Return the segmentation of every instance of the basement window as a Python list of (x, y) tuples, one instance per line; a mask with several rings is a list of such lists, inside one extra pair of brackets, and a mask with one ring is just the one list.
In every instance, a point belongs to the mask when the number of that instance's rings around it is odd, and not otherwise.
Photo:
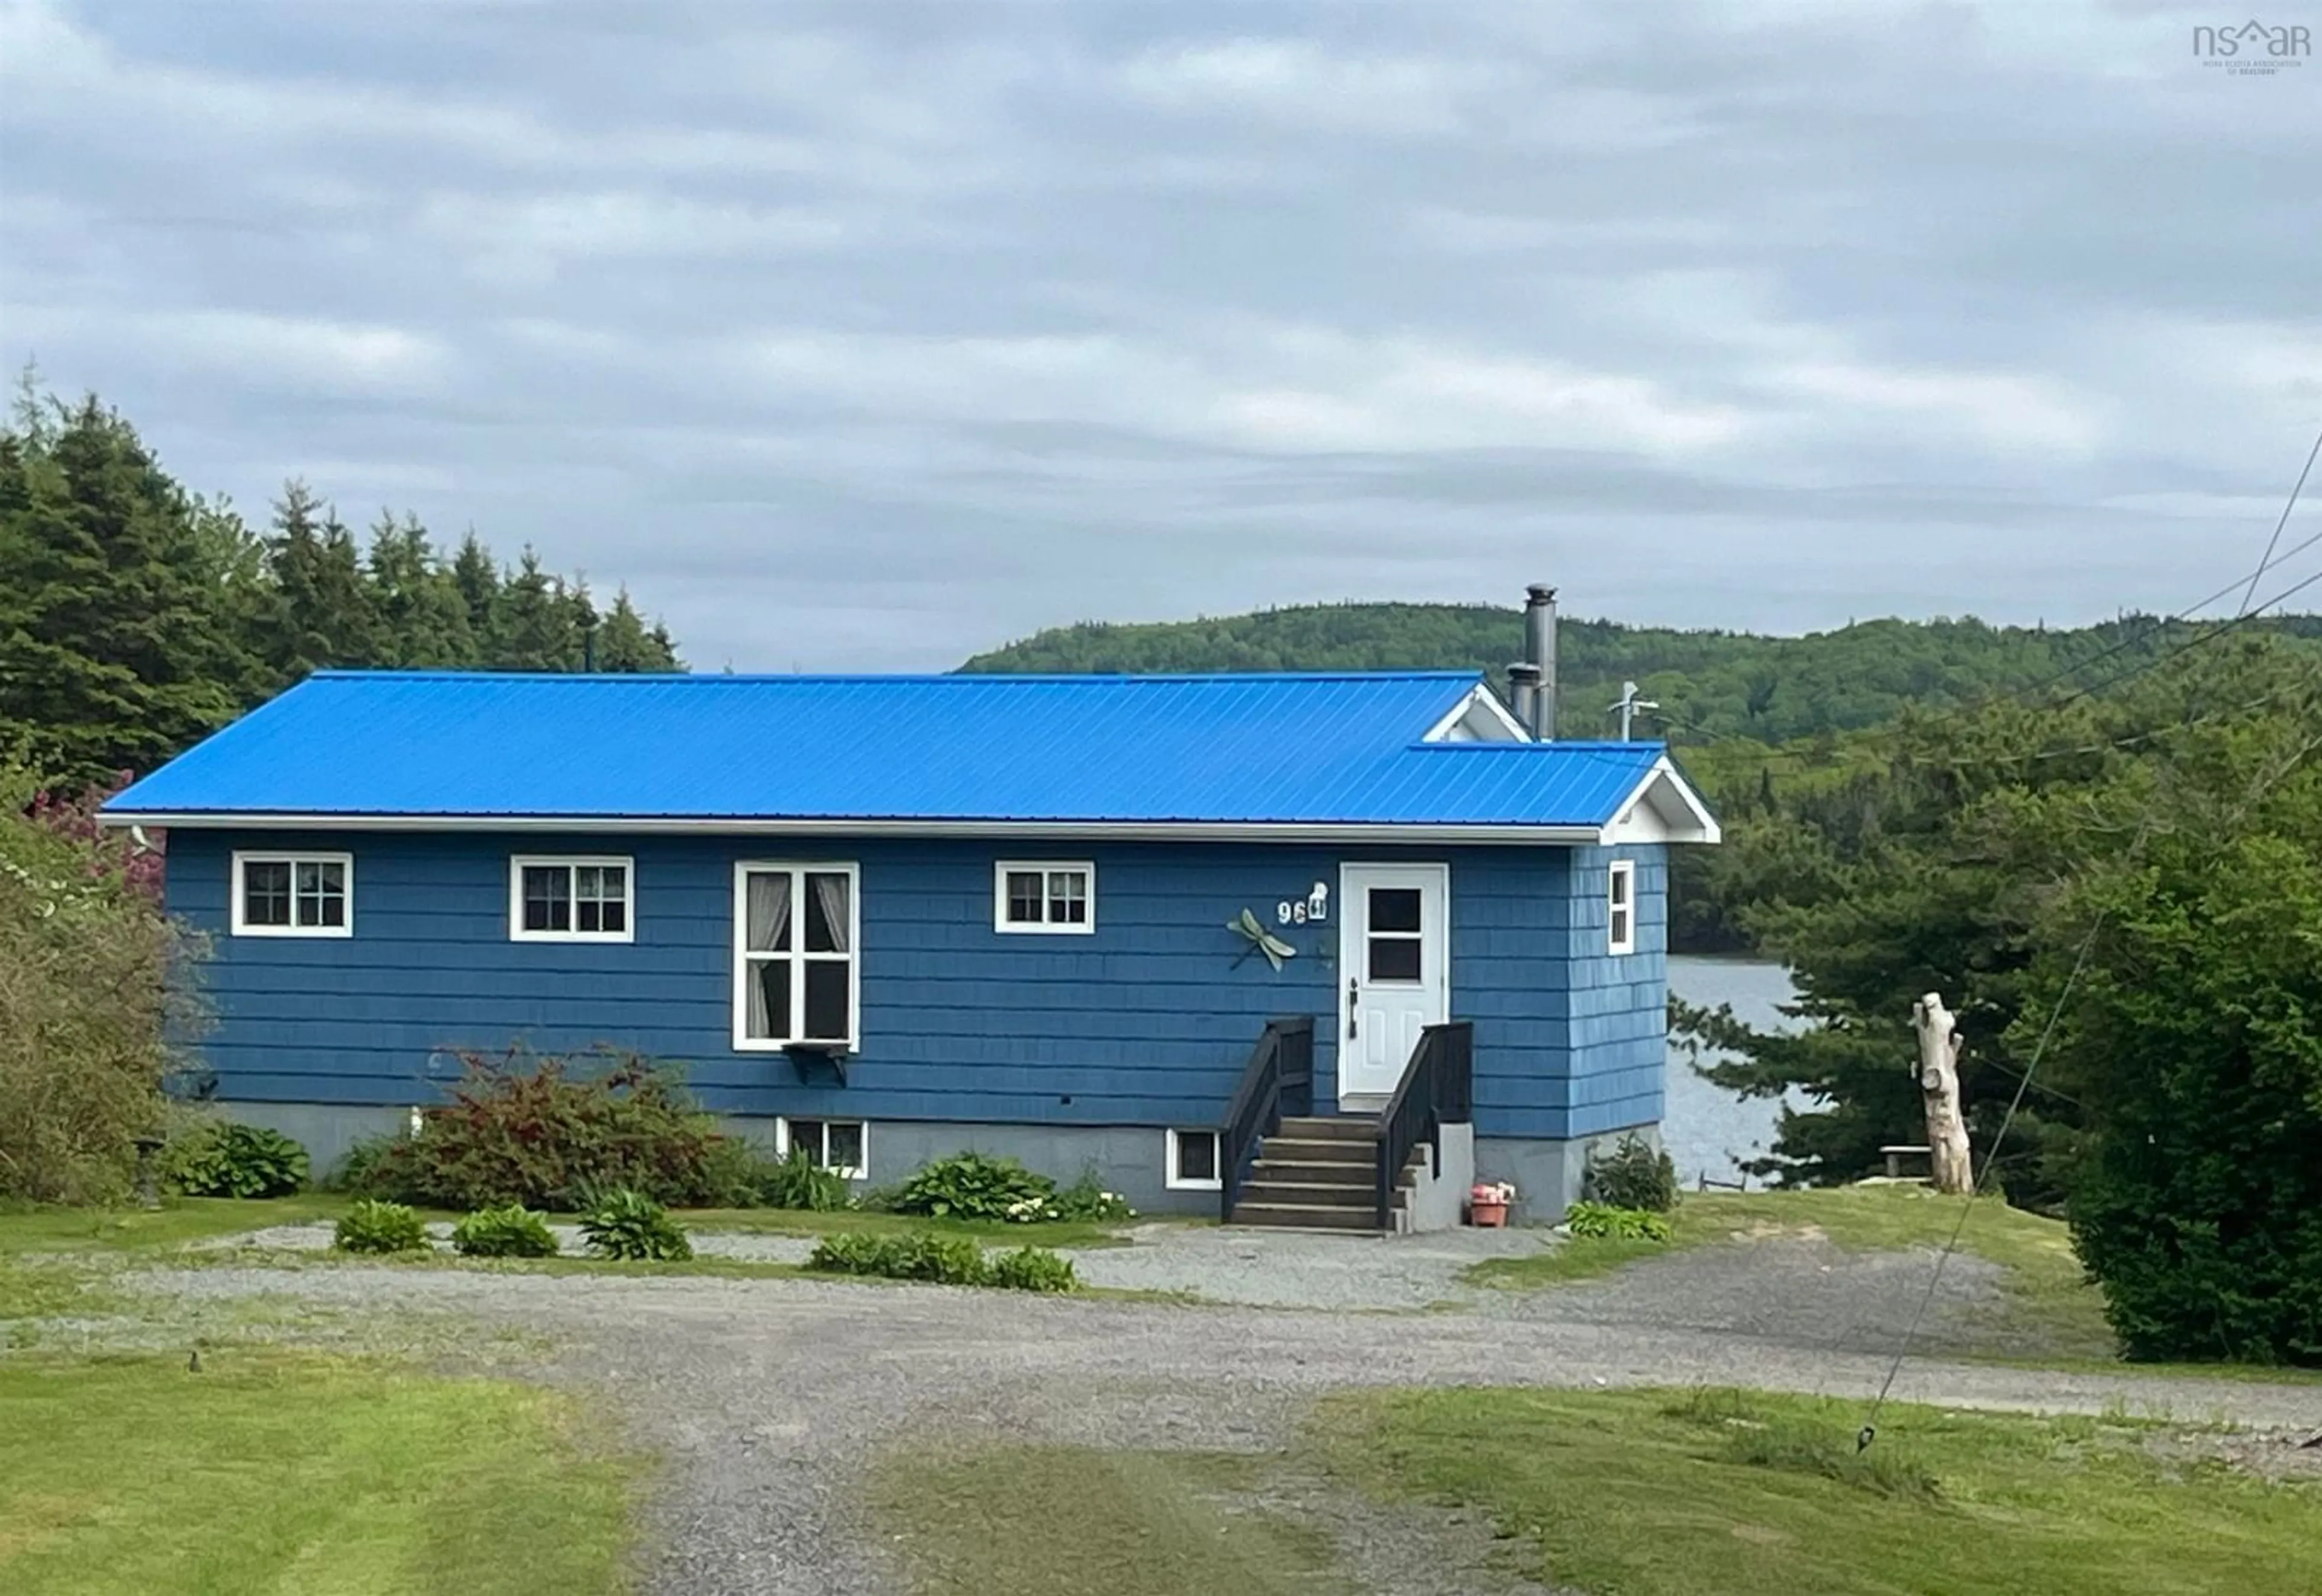
[(1172, 1129), (1167, 1132), (1166, 1185), (1171, 1190), (1219, 1190), (1221, 1182), (1219, 1166), (1219, 1134), (1213, 1129)]
[(1630, 861), (1617, 861), (1611, 863), (1608, 882), (1608, 952), (1613, 954), (1629, 954), (1635, 949), (1634, 862)]
[(514, 856), (510, 863), (510, 935), (512, 941), (582, 941), (629, 942), (634, 940), (634, 863), (628, 857), (557, 857)]
[(793, 1148), (803, 1148), (813, 1163), (852, 1180), (867, 1179), (867, 1125), (859, 1121), (838, 1121), (801, 1118), (779, 1118), (776, 1126), (777, 1154), (787, 1158)]
[(1036, 934), (1092, 934), (1094, 929), (1093, 892), (1094, 869), (1092, 862), (1001, 861), (995, 866), (995, 930), (1004, 933)]
[(352, 935), (352, 862), (351, 853), (269, 853), (236, 852), (232, 860), (232, 935), (346, 938)]

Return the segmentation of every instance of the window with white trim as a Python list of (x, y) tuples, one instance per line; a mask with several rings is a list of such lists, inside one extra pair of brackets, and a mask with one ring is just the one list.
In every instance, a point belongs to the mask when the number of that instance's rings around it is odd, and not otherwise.
[(352, 936), (353, 868), (350, 853), (235, 852), (232, 861), (232, 935), (313, 937)]
[(1038, 934), (1089, 934), (1094, 931), (1094, 868), (1091, 862), (1002, 861), (995, 864), (995, 930), (1005, 933)]
[(853, 1180), (867, 1179), (867, 1124), (858, 1121), (784, 1118), (777, 1119), (777, 1153), (786, 1158), (793, 1149), (803, 1148), (813, 1163)]
[(1614, 955), (1633, 953), (1635, 939), (1634, 862), (1630, 861), (1615, 861), (1611, 864), (1608, 880), (1608, 951)]
[(734, 1045), (741, 1051), (772, 1051), (792, 1046), (853, 1047), (856, 1037), (859, 999), (856, 973), (859, 916), (858, 868), (855, 863), (742, 862), (736, 867)]
[(634, 862), (626, 856), (517, 856), (510, 860), (510, 937), (518, 941), (593, 941), (628, 942), (634, 940)]
[(1172, 1129), (1167, 1132), (1166, 1184), (1168, 1189), (1216, 1190), (1222, 1185), (1219, 1167), (1220, 1135), (1213, 1129)]

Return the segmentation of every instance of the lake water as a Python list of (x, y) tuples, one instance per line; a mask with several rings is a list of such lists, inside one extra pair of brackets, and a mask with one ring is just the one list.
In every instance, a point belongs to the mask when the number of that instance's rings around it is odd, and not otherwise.
[[(1742, 1098), (1721, 1090), (1697, 1074), (1688, 1055), (1673, 1043), (1668, 1051), (1663, 1137), (1682, 1183), (1690, 1189), (1705, 1172), (1713, 1181), (1739, 1180), (1738, 1160), (1764, 1154), (1775, 1136), (1779, 1104), (1776, 1099)], [(1786, 970), (1778, 964), (1752, 961), (1672, 956), (1667, 961), (1670, 990), (1687, 1002), (1710, 1007), (1730, 1003), (1739, 1019), (1760, 1028), (1787, 1028), (1796, 1024), (1780, 1014), (1778, 1008), (1796, 995)]]

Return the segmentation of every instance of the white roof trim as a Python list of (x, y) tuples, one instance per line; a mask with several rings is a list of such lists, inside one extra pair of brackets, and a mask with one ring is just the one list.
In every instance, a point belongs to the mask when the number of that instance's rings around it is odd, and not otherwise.
[(1696, 792), (1679, 775), (1673, 762), (1665, 755), (1656, 761), (1599, 835), (1605, 846), (1625, 843), (1670, 843), (1715, 844), (1722, 841), (1722, 829)]
[(1349, 843), (1396, 842), (1588, 844), (1602, 841), (1600, 827), (1508, 824), (1147, 822), (636, 817), (616, 816), (421, 816), (177, 812), (140, 812), (99, 817), (108, 826), (297, 832), (695, 834), (775, 837), (867, 837), (879, 836)]
[(1452, 740), (1452, 733), (1465, 725), (1470, 734), (1467, 740), (1487, 742), (1532, 742), (1531, 734), (1492, 692), (1487, 684), (1479, 683), (1432, 726), (1420, 740), (1430, 744)]

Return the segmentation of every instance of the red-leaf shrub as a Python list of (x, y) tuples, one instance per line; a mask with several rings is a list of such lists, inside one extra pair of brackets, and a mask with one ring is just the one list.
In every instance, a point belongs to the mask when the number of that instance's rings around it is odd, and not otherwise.
[(720, 1134), (672, 1076), (637, 1055), (603, 1054), (584, 1062), (513, 1052), (501, 1059), (463, 1054), (464, 1075), (443, 1105), (423, 1109), (419, 1134), (360, 1149), (351, 1185), (363, 1193), (424, 1206), (471, 1209), (510, 1204), (571, 1212), (583, 1207), (590, 1191), (624, 1186), (673, 1206), (714, 1206), (746, 1200), (747, 1149)]

